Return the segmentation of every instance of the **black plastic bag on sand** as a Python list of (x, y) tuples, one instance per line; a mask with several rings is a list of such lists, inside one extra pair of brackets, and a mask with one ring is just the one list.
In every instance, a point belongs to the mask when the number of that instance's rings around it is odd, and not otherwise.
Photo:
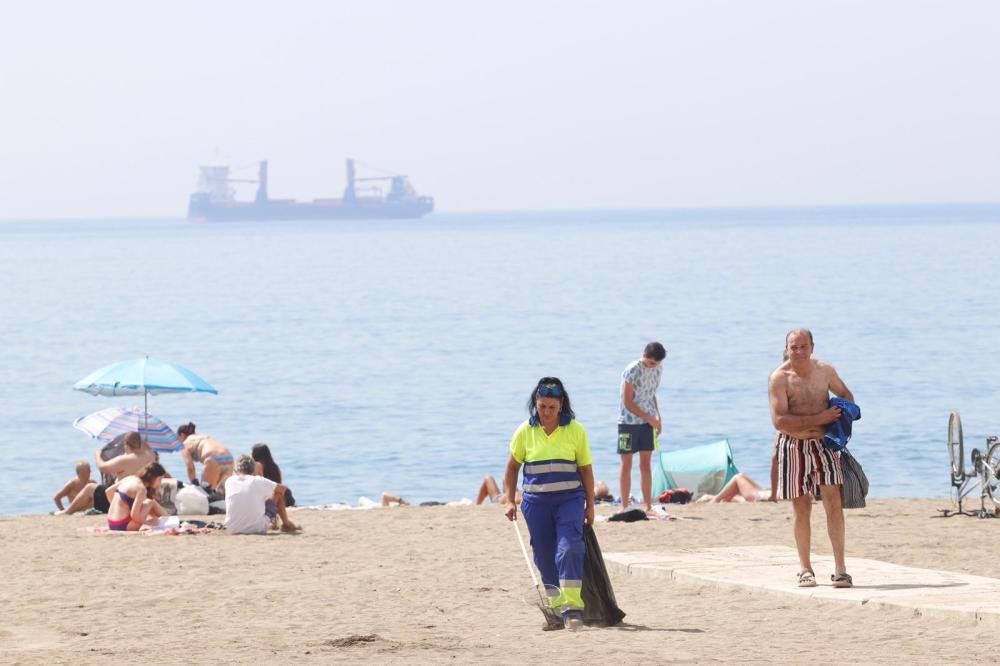
[(585, 559), (581, 594), (584, 604), (584, 623), (589, 626), (612, 626), (620, 623), (626, 614), (618, 607), (596, 535), (591, 525), (584, 525)]

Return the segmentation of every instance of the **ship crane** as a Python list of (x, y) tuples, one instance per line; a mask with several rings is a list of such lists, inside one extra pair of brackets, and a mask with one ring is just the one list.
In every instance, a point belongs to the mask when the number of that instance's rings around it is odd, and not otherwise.
[(357, 200), (357, 188), (356, 183), (360, 182), (381, 181), (391, 181), (390, 190), (387, 196), (387, 200), (401, 200), (416, 194), (406, 175), (399, 174), (386, 176), (378, 176), (356, 177), (354, 159), (347, 159), (347, 185), (344, 192), (344, 200), (352, 202)]

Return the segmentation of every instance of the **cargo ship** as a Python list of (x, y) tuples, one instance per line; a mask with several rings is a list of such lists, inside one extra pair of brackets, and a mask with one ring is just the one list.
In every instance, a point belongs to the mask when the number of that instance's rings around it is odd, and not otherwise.
[[(201, 166), (197, 191), (190, 196), (187, 219), (199, 221), (275, 221), (384, 219), (419, 218), (433, 211), (435, 202), (432, 197), (418, 195), (405, 175), (397, 175), (360, 178), (356, 176), (354, 159), (348, 159), (346, 186), (342, 198), (322, 198), (309, 201), (297, 201), (293, 199), (271, 199), (268, 192), (268, 161), (259, 162), (258, 179), (243, 179), (231, 177), (229, 166)], [(257, 183), (256, 197), (252, 202), (236, 200), (235, 183)], [(388, 183), (387, 193), (381, 188)]]

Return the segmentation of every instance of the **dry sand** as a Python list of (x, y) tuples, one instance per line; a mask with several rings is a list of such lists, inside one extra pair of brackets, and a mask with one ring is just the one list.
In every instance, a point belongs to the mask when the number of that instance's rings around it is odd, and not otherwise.
[[(612, 573), (619, 605), (629, 614), (621, 627), (574, 632), (541, 632), (542, 615), (521, 600), (531, 583), (514, 534), (499, 508), (466, 506), (335, 511), (296, 511), (292, 517), (306, 528), (302, 534), (243, 537), (222, 534), (175, 536), (85, 534), (77, 528), (104, 524), (101, 517), (26, 516), (0, 518), (0, 662), (5, 663), (402, 663), (604, 663), (950, 663), (996, 661), (998, 641), (989, 629), (959, 618), (915, 617), (906, 612), (844, 605), (757, 592), (735, 592)], [(848, 514), (848, 555), (1000, 578), (1000, 520), (935, 517), (948, 500), (886, 500)], [(746, 505), (688, 505), (669, 509), (691, 520), (596, 524), (604, 552), (754, 544), (793, 545), (789, 503)], [(821, 505), (814, 510), (814, 552), (829, 553)]]

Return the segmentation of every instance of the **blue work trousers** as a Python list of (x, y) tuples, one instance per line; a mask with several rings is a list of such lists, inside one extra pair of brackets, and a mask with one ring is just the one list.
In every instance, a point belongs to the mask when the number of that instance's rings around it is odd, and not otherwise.
[(553, 600), (553, 606), (560, 606), (562, 611), (582, 610), (583, 604), (580, 595), (582, 584), (585, 549), (583, 538), (584, 515), (586, 500), (582, 490), (568, 492), (548, 493), (525, 493), (522, 502), (522, 513), (529, 529), (535, 563), (545, 584), (559, 587), (564, 591), (559, 600)]

